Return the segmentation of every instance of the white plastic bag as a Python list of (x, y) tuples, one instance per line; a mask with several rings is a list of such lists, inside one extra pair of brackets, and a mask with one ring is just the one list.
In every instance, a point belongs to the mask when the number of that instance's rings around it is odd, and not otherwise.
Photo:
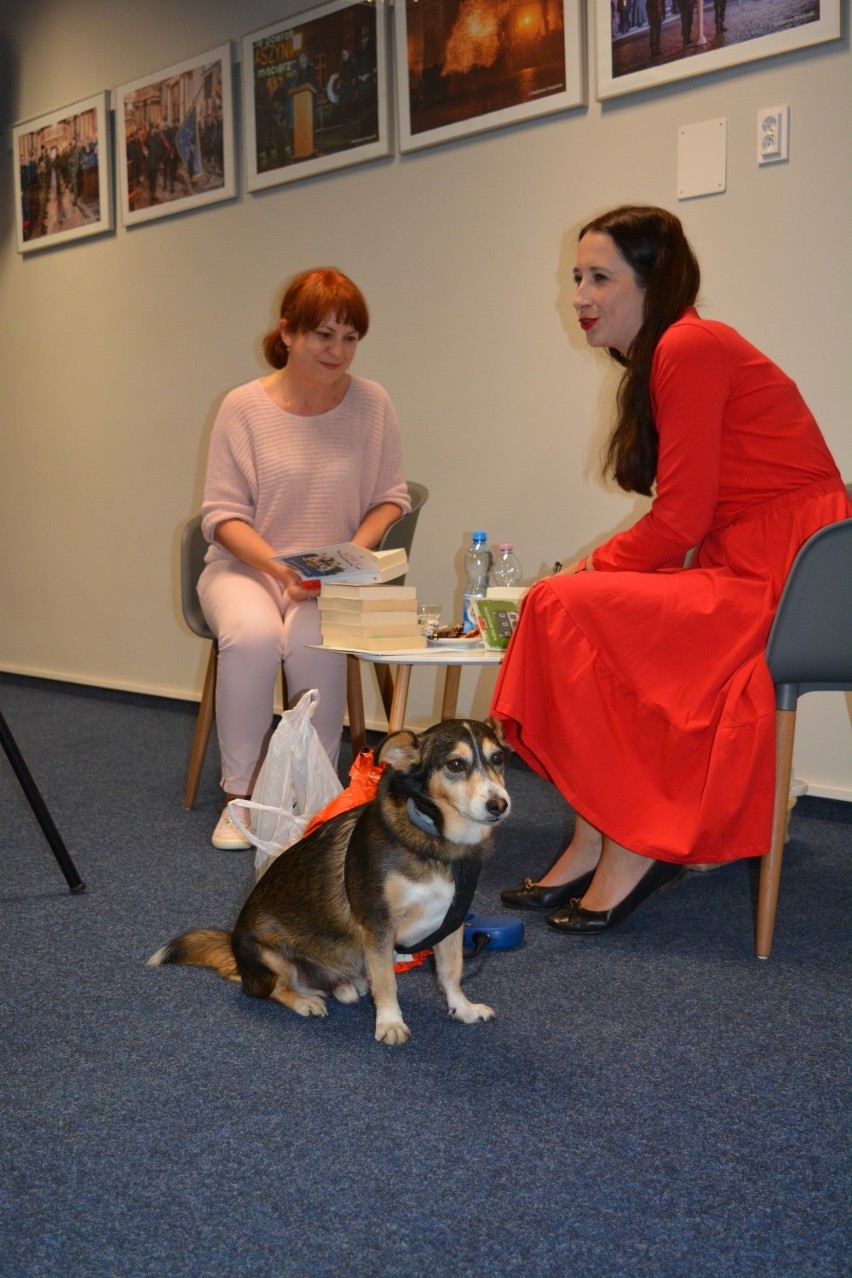
[(255, 864), (258, 879), (276, 857), (301, 837), (311, 817), (341, 792), (343, 787), (323, 747), (311, 721), (320, 695), (316, 688), (306, 691), (293, 709), (285, 711), (271, 739), (250, 800), (234, 798), (228, 805), (231, 818), (245, 836), (256, 847)]

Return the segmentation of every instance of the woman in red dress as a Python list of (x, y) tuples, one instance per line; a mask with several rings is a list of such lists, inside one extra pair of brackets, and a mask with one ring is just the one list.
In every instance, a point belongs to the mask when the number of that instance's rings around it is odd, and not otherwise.
[(664, 209), (626, 205), (594, 219), (580, 233), (575, 271), (575, 308), (589, 345), (606, 349), (624, 368), (605, 466), (624, 490), (653, 496), (652, 509), (633, 526), (530, 590), (499, 677), (492, 706), (514, 748), (529, 765), (556, 785), (575, 811), (574, 837), (545, 875), (501, 894), (506, 905), (549, 911), (546, 922), (569, 935), (592, 935), (615, 926), (654, 892), (677, 881), (688, 866), (766, 854), (770, 844), (776, 706), (763, 650), (785, 578), (799, 547), (816, 529), (852, 514), (852, 505), (816, 422), (791, 379), (727, 325), (700, 318), (694, 307), (700, 283), (700, 269), (678, 219)]

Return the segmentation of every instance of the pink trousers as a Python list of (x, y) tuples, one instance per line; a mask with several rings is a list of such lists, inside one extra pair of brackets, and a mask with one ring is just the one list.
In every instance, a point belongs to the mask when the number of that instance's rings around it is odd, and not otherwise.
[(269, 576), (234, 559), (207, 564), (198, 581), (198, 596), (207, 622), (218, 640), (219, 652), (216, 697), (216, 717), (222, 769), (222, 786), (227, 794), (249, 795), (264, 751), (272, 717), (273, 699), (281, 662), (284, 661), (289, 704), (294, 705), (308, 688), (318, 688), (320, 697), (312, 722), (333, 765), (337, 765), (346, 699), (346, 664), (344, 655), (320, 652), (307, 645), (320, 643), (319, 612), (315, 601), (293, 602), (281, 586)]

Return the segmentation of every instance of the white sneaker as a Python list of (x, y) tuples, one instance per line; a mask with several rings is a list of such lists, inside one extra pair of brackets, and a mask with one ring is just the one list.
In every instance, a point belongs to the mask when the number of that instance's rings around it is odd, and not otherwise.
[(252, 846), (250, 842), (230, 817), (227, 805), (223, 811), (215, 828), (211, 840), (213, 847), (222, 850), (243, 850)]

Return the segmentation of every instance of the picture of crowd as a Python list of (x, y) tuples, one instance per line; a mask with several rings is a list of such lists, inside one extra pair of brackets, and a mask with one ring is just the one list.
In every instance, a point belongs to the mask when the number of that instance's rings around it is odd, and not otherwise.
[(82, 122), (78, 116), (21, 137), (19, 149), (22, 231), (24, 241), (30, 241), (96, 223), (100, 217), (100, 200), (97, 138), (93, 136), (82, 142), (77, 131)]
[(634, 73), (648, 67), (751, 40), (818, 21), (820, 14), (819, 0), (611, 0), (612, 74), (616, 76)]
[[(612, 37), (625, 34), (632, 30), (646, 26), (650, 28), (668, 15), (680, 17), (684, 29), (682, 33), (686, 41), (690, 42), (696, 0), (611, 0), (612, 20)], [(725, 16), (727, 0), (713, 0), (713, 17), (716, 33), (721, 34), (725, 29)], [(689, 19), (689, 26), (685, 25)]]
[(220, 190), (225, 184), (223, 79), (222, 59), (172, 69), (153, 81), (137, 82), (123, 90), (119, 109), (122, 115), (126, 170), (124, 198), (127, 213), (131, 213)]
[(208, 104), (202, 121), (198, 121), (198, 107), (194, 104), (180, 127), (175, 121), (154, 119), (139, 126), (128, 126), (126, 138), (127, 191), (129, 209), (135, 210), (190, 197), (204, 191), (217, 189), (224, 184), (223, 127), (222, 108), (220, 102)]

